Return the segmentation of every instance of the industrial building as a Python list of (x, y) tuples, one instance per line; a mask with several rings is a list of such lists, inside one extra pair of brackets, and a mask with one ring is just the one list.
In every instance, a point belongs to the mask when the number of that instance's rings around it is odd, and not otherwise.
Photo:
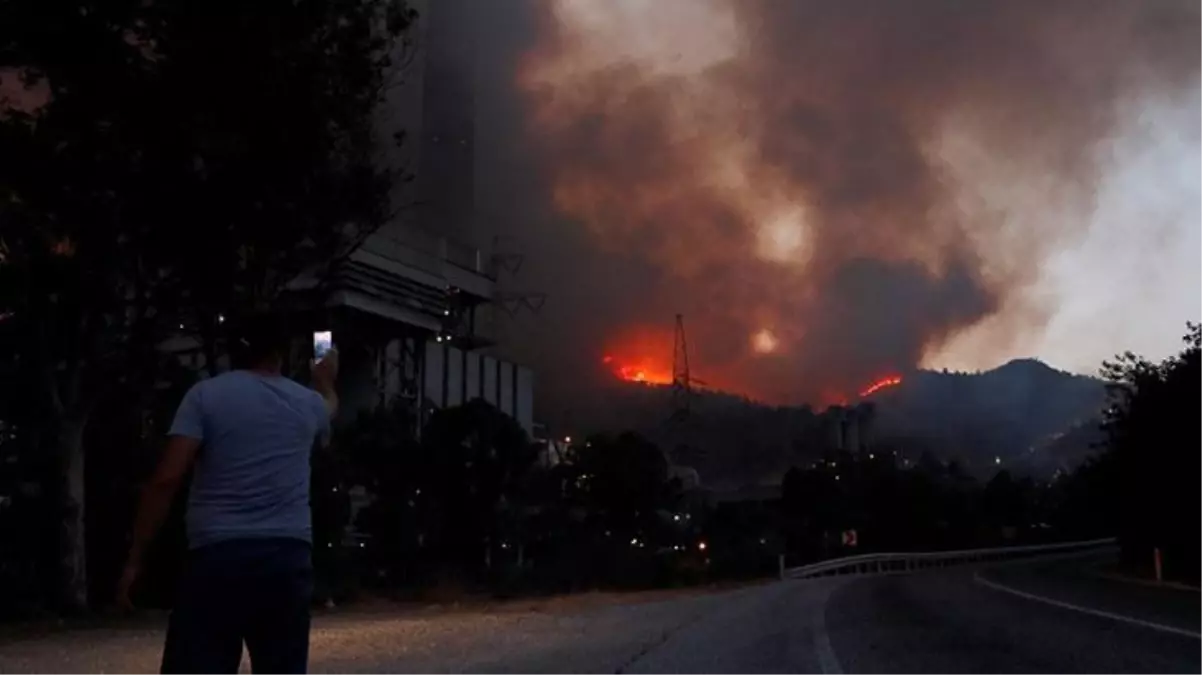
[[(490, 234), (475, 212), (475, 27), (471, 8), (462, 0), (412, 2), (420, 17), (403, 54), (399, 54), (378, 119), (379, 135), (389, 151), (385, 160), (411, 171), (414, 181), (397, 187), (391, 196), (396, 217), (371, 236), (337, 271), (322, 300), (342, 358), (341, 394), (347, 416), (367, 406), (404, 402), (413, 405), (420, 427), (432, 411), (481, 397), (515, 418), (529, 434), (533, 434), (533, 373), (497, 353), (492, 333), (497, 281)], [(408, 142), (397, 148), (390, 142), (397, 131), (403, 131)]]
[[(411, 407), (418, 431), (435, 410), (482, 398), (516, 419), (528, 434), (533, 434), (533, 372), (499, 355), (492, 334), (497, 281), (491, 234), (482, 228), (474, 207), (475, 76), (473, 12), (465, 0), (410, 0), (420, 18), (398, 50), (375, 121), (383, 163), (401, 169), (413, 179), (398, 182), (389, 196), (392, 217), (328, 272), (304, 274), (291, 282), (279, 308), (290, 315), (297, 333), (291, 362), (303, 365), (311, 354), (309, 331), (329, 330), (340, 353), (340, 419), (347, 422), (366, 408), (398, 404)], [(181, 336), (164, 346), (180, 354), (187, 366), (200, 369), (205, 366), (196, 339)], [(407, 141), (398, 146), (393, 139), (401, 131)]]

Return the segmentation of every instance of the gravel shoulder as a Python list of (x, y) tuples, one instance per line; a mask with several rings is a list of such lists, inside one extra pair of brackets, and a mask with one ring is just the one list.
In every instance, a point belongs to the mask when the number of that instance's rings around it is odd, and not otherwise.
[[(561, 597), (493, 602), (474, 601), (425, 607), (372, 603), (316, 614), (311, 639), (311, 672), (616, 672), (678, 630), (709, 612), (716, 612), (731, 599), (769, 586), (744, 585), (631, 593), (589, 593)], [(150, 614), (134, 619), (61, 625), (53, 621), (6, 627), (0, 632), (0, 672), (157, 672), (166, 615)], [(245, 657), (242, 670), (250, 672)]]

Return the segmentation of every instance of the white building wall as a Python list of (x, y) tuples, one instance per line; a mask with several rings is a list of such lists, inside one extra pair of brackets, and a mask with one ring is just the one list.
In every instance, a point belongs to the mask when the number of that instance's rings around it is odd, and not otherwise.
[(492, 405), (499, 405), (498, 390), (498, 384), (499, 370), (497, 364), (497, 359), (491, 356), (484, 356), (482, 362), (484, 370), (483, 381), (483, 398)]
[(532, 433), (534, 421), (533, 414), (533, 399), (534, 379), (533, 372), (530, 368), (519, 366), (517, 370), (517, 398), (515, 402), (516, 408), (514, 415), (523, 428), (527, 430), (527, 433)]
[(482, 386), (481, 355), (476, 352), (469, 352), (465, 354), (466, 388), (464, 395), (465, 401), (470, 401), (482, 397)]
[(497, 407), (508, 414), (513, 414), (514, 394), (514, 368), (512, 363), (502, 361), (499, 363), (500, 369), (499, 377), (500, 387), (499, 399)]
[(443, 387), (445, 364), (444, 346), (433, 342), (426, 342), (422, 400), (437, 407), (444, 407), (446, 403), (445, 392)]
[(466, 402), (463, 395), (464, 385), (464, 352), (454, 347), (445, 349), (447, 371), (445, 380), (447, 393), (445, 404), (447, 408), (461, 405)]
[(528, 368), (477, 353), (466, 353), (459, 349), (435, 342), (427, 342), (425, 350), (424, 399), (427, 404), (440, 408), (464, 404), (476, 398), (482, 398), (516, 419), (529, 435), (534, 433), (533, 393), (534, 383), (533, 372)]

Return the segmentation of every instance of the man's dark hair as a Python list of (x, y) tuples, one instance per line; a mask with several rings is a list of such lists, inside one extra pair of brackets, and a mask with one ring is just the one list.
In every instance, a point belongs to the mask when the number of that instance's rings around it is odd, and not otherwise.
[(229, 348), (232, 365), (236, 368), (254, 368), (274, 359), (284, 360), (289, 352), (290, 332), (285, 317), (274, 314), (255, 314), (242, 317), (230, 322), (230, 337)]

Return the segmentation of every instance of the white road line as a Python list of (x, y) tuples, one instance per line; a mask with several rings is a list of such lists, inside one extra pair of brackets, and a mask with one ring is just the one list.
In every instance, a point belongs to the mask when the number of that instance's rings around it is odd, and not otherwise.
[(1094, 609), (1080, 606), (1015, 589), (984, 578), (978, 573), (974, 573), (974, 581), (996, 591), (1007, 593), (1032, 601), (1038, 602), (1061, 608), (1147, 628), (1167, 633), (1198, 639), (1202, 639), (1202, 634), (1196, 632)]
[(843, 675), (843, 670), (834, 652), (826, 626), (825, 619), (826, 600), (824, 599), (817, 614), (814, 627), (814, 642), (815, 650), (821, 671), (827, 675)]

